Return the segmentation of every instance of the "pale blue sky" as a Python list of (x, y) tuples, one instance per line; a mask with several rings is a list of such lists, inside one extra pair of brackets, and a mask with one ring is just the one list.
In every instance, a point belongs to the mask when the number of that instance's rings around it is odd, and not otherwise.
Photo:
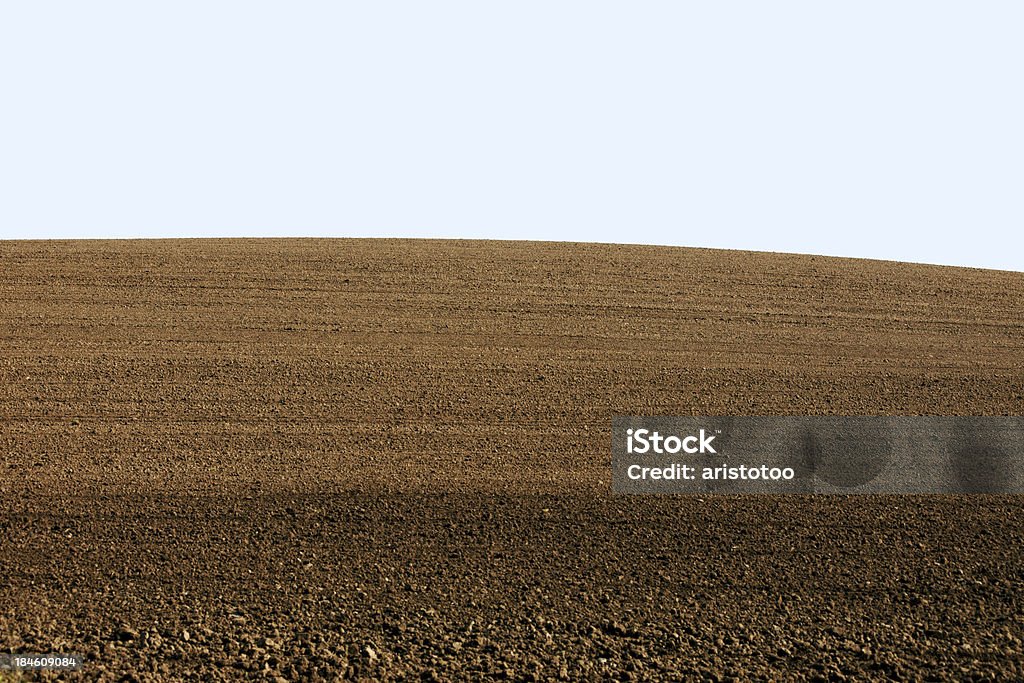
[(830, 254), (1024, 270), (1024, 4), (1017, 2), (596, 2), (116, 2), (6, 2), (0, 5), (0, 237), (301, 236), (422, 236), (634, 242)]

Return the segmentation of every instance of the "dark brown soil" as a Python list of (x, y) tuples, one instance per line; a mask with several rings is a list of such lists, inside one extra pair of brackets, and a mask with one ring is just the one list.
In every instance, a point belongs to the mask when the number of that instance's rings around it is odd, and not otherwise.
[(157, 680), (283, 679), (742, 680), (1019, 680), (1024, 678), (1024, 508), (1019, 497), (620, 497), (610, 492), (610, 427), (613, 414), (1024, 414), (1024, 274), (788, 255), (582, 244), (364, 240), (212, 240), (208, 241), (0, 242), (0, 652), (83, 652), (85, 678)]

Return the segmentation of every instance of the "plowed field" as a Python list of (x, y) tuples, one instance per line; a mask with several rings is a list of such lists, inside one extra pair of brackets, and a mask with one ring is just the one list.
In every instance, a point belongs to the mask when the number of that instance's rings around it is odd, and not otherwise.
[(331, 680), (339, 678), (422, 680), (1023, 679), (1024, 672), (1024, 505), (1019, 497), (622, 497), (609, 490), (612, 415), (1024, 414), (1024, 274), (807, 256), (592, 244), (382, 240), (173, 240), (0, 243), (0, 652), (81, 652), (88, 660), (76, 677), (112, 680)]

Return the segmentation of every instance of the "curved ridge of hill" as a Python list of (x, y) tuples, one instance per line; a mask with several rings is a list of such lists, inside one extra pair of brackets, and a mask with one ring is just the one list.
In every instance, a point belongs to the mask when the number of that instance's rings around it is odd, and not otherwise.
[(621, 498), (609, 494), (610, 420), (614, 414), (1023, 414), (1024, 410), (1024, 273), (808, 256), (625, 245), (423, 240), (248, 239), (0, 242), (0, 448), (0, 528), (6, 548), (0, 555), (0, 651), (84, 652), (84, 678), (188, 679), (479, 678), (535, 679), (978, 678), (1024, 678), (1022, 507), (1017, 497)]

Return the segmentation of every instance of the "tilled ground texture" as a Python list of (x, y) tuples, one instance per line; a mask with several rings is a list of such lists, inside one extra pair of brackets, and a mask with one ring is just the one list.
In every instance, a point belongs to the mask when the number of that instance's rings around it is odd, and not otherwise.
[(610, 427), (613, 414), (875, 414), (1024, 415), (1024, 274), (801, 256), (609, 245), (395, 240), (207, 240), (203, 241), (0, 242), (0, 652), (82, 652), (89, 658), (78, 678), (119, 680), (509, 679), (514, 680), (844, 679), (1017, 680), (1024, 678), (1024, 506), (1017, 497), (623, 497), (610, 494)]

